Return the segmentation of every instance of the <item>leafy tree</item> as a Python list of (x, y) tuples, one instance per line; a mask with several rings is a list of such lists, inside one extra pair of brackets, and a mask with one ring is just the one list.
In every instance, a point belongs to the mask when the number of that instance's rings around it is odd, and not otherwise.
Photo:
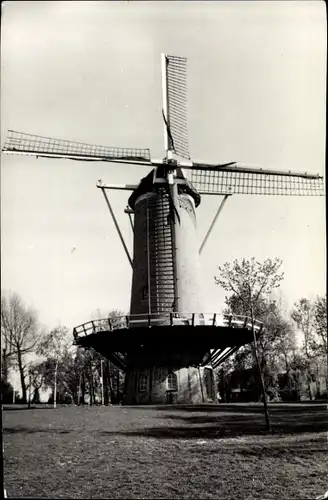
[(327, 372), (328, 370), (328, 352), (327, 329), (327, 296), (322, 297), (317, 297), (314, 306), (314, 321), (315, 335), (312, 340), (311, 345), (312, 351), (326, 358), (327, 364)]
[(240, 262), (236, 259), (231, 262), (227, 262), (221, 267), (219, 267), (219, 277), (215, 277), (215, 282), (225, 290), (235, 296), (231, 301), (239, 304), (239, 310), (242, 310), (245, 315), (250, 316), (252, 323), (254, 356), (259, 369), (267, 427), (270, 430), (270, 425), (266, 401), (266, 396), (263, 375), (263, 366), (261, 370), (261, 361), (258, 355), (257, 341), (254, 328), (255, 315), (263, 315), (263, 305), (270, 305), (264, 299), (270, 295), (275, 288), (279, 287), (283, 277), (283, 273), (279, 272), (283, 262), (279, 258), (272, 259), (268, 258), (262, 263), (258, 262), (254, 257), (250, 259), (243, 258)]
[[(52, 370), (53, 374), (53, 380), (54, 404), (54, 408), (56, 408), (57, 386), (58, 367), (60, 362), (71, 345), (68, 339), (68, 329), (64, 326), (58, 326), (52, 330), (47, 334), (43, 337), (38, 347), (37, 353), (47, 358), (47, 365), (48, 373), (47, 371), (48, 378)], [(44, 375), (47, 373), (45, 371)]]
[(73, 352), (66, 351), (61, 361), (60, 376), (60, 382), (62, 387), (62, 391), (70, 397), (75, 404), (79, 404), (80, 392), (80, 382), (82, 373), (84, 369), (84, 361), (81, 356), (82, 352), (78, 349)]
[(40, 394), (39, 392), (44, 382), (44, 375), (39, 369), (39, 364), (36, 362), (30, 364), (28, 368), (29, 380), (29, 396), (28, 401), (29, 407), (31, 402), (37, 403), (40, 402)]
[[(101, 391), (100, 377), (101, 371), (101, 365), (103, 362), (103, 380), (104, 398), (105, 404), (111, 403), (118, 403), (121, 398), (122, 388), (124, 381), (124, 373), (108, 359), (105, 358), (100, 354), (93, 350), (89, 350), (87, 356), (93, 368), (93, 378), (90, 379), (90, 364), (89, 367), (89, 380), (94, 380), (93, 381), (94, 389)], [(110, 324), (113, 329), (126, 327), (126, 316), (123, 311), (115, 309), (110, 311), (106, 314), (102, 313), (99, 308), (92, 316), (93, 319), (97, 325), (97, 330), (108, 330)]]
[[(122, 372), (100, 354), (92, 349), (86, 349), (71, 346), (71, 340), (65, 327), (57, 327), (48, 334), (44, 336), (38, 350), (38, 354), (42, 355), (45, 359), (38, 363), (38, 370), (44, 386), (53, 389), (50, 399), (55, 405), (57, 401), (64, 402), (72, 401), (76, 404), (85, 404), (87, 393), (89, 396), (89, 404), (95, 404), (101, 400), (102, 389), (101, 374), (103, 375), (103, 384), (105, 404), (118, 401), (122, 390), (123, 376)], [(113, 327), (125, 326), (125, 315), (120, 311), (111, 311), (108, 315), (104, 315), (98, 310), (93, 317), (95, 328), (107, 330), (109, 326), (108, 317)]]
[(42, 379), (42, 383), (43, 387), (52, 389), (52, 393), (50, 397), (53, 404), (55, 403), (54, 392), (54, 377), (56, 373), (56, 404), (59, 402), (67, 401), (68, 399), (78, 405), (79, 374), (77, 373), (75, 359), (76, 355), (66, 350), (61, 357), (57, 361), (57, 371), (56, 368), (56, 359), (51, 357), (46, 359), (43, 361), (38, 363), (37, 368)]
[(291, 315), (297, 326), (302, 333), (304, 338), (303, 343), (304, 352), (308, 359), (310, 359), (312, 354), (311, 351), (311, 338), (313, 334), (314, 326), (314, 304), (309, 300), (305, 298), (301, 298), (298, 302), (294, 304), (294, 308)]
[(1, 297), (1, 338), (3, 351), (2, 356), (4, 366), (3, 375), (4, 380), (7, 381), (9, 368), (11, 363), (16, 362), (19, 370), (22, 393), (22, 400), (25, 404), (27, 400), (27, 385), (26, 381), (27, 375), (27, 365), (25, 359), (26, 355), (35, 351), (40, 338), (40, 328), (36, 311), (23, 303), (21, 298), (16, 293), (7, 295), (3, 293)]
[[(227, 308), (224, 313), (230, 313), (248, 316), (254, 321), (255, 317), (265, 323), (265, 332), (258, 339), (258, 350), (259, 361), (262, 369), (266, 359), (266, 355), (271, 348), (273, 340), (280, 340), (280, 349), (282, 349), (282, 340), (285, 336), (287, 330), (291, 336), (291, 326), (282, 317), (275, 301), (270, 298), (273, 289), (278, 287), (283, 277), (283, 273), (278, 273), (283, 262), (279, 259), (266, 259), (262, 265), (253, 258), (248, 260), (243, 258), (241, 262), (235, 259), (233, 262), (228, 262), (219, 268), (220, 277), (215, 277), (215, 282), (225, 290), (232, 293), (225, 300)], [(240, 361), (245, 357), (249, 357), (251, 350), (251, 346), (246, 346), (236, 358)]]
[[(261, 315), (256, 317), (264, 323), (265, 327), (257, 338), (257, 347), (258, 359), (263, 376), (267, 393), (276, 400), (279, 399), (279, 373), (283, 370), (288, 370), (296, 348), (295, 335), (294, 329), (292, 324), (289, 320), (285, 318), (278, 304), (269, 298), (262, 298), (261, 303)], [(221, 376), (221, 386), (224, 386), (227, 393), (231, 389), (230, 385), (233, 381), (230, 378), (230, 374), (235, 371), (239, 373), (242, 380), (242, 374), (253, 374), (248, 380), (248, 389), (256, 399), (261, 398), (261, 388), (255, 375), (254, 354), (252, 346), (248, 344), (239, 349), (232, 359), (229, 359), (220, 366)], [(233, 314), (241, 314), (241, 310), (244, 305), (233, 295), (225, 300), (229, 308), (229, 312)]]
[(274, 289), (280, 286), (280, 283), (283, 279), (283, 273), (278, 273), (283, 262), (277, 258), (273, 259), (267, 258), (262, 264), (254, 259), (256, 258), (247, 259), (243, 258), (240, 263), (236, 258), (233, 262), (228, 261), (221, 267), (219, 267), (219, 277), (214, 278), (216, 283), (228, 292), (234, 294), (234, 300), (239, 302), (239, 308), (243, 314), (250, 316), (253, 319), (255, 315), (262, 315), (263, 311), (263, 304), (266, 308), (268, 303), (264, 301), (264, 298), (269, 296)]
[(327, 296), (319, 297), (314, 301), (303, 298), (294, 304), (294, 308), (291, 315), (301, 333), (303, 334), (303, 352), (307, 360), (308, 369), (311, 373), (315, 371), (318, 379), (322, 371), (324, 371), (326, 382), (326, 391), (328, 386), (328, 356), (327, 333)]

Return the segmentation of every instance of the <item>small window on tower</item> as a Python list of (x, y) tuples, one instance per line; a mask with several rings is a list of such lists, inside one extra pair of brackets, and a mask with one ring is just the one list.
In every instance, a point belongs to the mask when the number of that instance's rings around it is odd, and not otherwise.
[(139, 379), (139, 392), (146, 392), (147, 390), (148, 383), (148, 379), (146, 375), (141, 375)]
[(167, 379), (167, 390), (170, 391), (177, 391), (178, 389), (178, 383), (176, 374), (172, 372), (173, 373), (169, 373)]

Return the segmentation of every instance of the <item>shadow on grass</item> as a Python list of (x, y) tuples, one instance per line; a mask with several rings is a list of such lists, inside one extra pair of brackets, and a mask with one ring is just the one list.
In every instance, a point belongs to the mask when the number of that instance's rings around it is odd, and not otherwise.
[[(164, 439), (202, 439), (225, 438), (241, 436), (261, 436), (271, 434), (266, 430), (263, 406), (238, 406), (233, 405), (228, 408), (218, 405), (180, 406), (171, 406), (165, 407), (158, 407), (159, 412), (153, 407), (153, 414), (147, 412), (140, 414), (146, 408), (136, 407), (122, 407), (122, 413), (116, 410), (112, 414), (110, 408), (108, 424), (113, 427), (106, 430), (98, 427), (93, 431), (100, 436), (106, 436), (119, 435), (129, 437), (144, 437)], [(299, 435), (303, 433), (312, 433), (324, 432), (328, 430), (328, 413), (325, 406), (316, 406), (315, 411), (308, 411), (308, 407), (303, 407), (303, 412), (292, 407), (269, 408), (270, 420), (273, 434), (288, 435)], [(67, 413), (67, 427), (59, 429), (45, 425), (45, 414), (42, 418), (42, 423), (38, 425), (34, 421), (33, 413), (29, 413), (33, 421), (31, 427), (18, 425), (10, 427), (9, 425), (4, 428), (4, 434), (47, 434), (51, 435), (70, 434), (69, 425), (74, 422), (76, 414)], [(92, 413), (92, 420), (97, 419), (97, 413)], [(137, 419), (140, 424), (136, 429)]]
[(34, 434), (41, 433), (58, 434), (62, 435), (63, 434), (68, 434), (72, 431), (65, 430), (61, 430), (50, 428), (34, 428), (36, 429), (25, 427), (13, 427), (11, 428), (4, 428), (3, 430), (3, 434)]
[[(266, 429), (264, 414), (254, 413), (239, 413), (219, 412), (215, 415), (211, 414), (197, 415), (173, 413), (172, 408), (170, 415), (160, 415), (156, 418), (163, 420), (163, 425), (154, 427), (148, 427), (132, 430), (113, 432), (99, 431), (104, 434), (119, 434), (127, 436), (138, 436), (167, 439), (175, 439), (179, 438), (186, 439), (216, 438), (233, 437), (249, 435), (258, 436), (270, 433)], [(284, 413), (273, 414), (270, 410), (270, 419), (273, 434), (294, 434), (323, 432), (328, 430), (328, 413), (325, 409), (315, 413), (311, 412), (309, 413), (305, 412), (296, 415), (289, 411)]]
[(30, 408), (26, 405), (16, 405), (18, 406), (12, 405), (3, 405), (3, 410), (6, 411), (16, 411), (35, 410), (52, 410), (54, 409), (53, 406), (35, 406), (31, 405)]
[[(123, 435), (127, 437), (144, 437), (164, 439), (203, 439), (226, 438), (249, 435), (254, 436), (262, 436), (266, 434), (271, 434), (266, 429), (264, 425), (257, 425), (246, 427), (240, 427), (236, 426), (222, 427), (213, 426), (209, 427), (192, 427), (186, 426), (170, 427), (166, 428), (162, 427), (154, 427), (146, 429), (139, 429), (131, 431), (101, 431), (100, 433), (104, 435)], [(273, 433), (281, 435), (282, 434), (292, 434), (310, 432), (320, 432), (326, 430), (326, 427), (314, 430), (312, 427), (300, 426), (296, 429), (287, 430), (283, 428), (277, 428), (273, 430)]]
[[(158, 418), (170, 420), (177, 420), (187, 422), (193, 424), (209, 424), (213, 423), (217, 424), (240, 425), (248, 427), (255, 423), (255, 422), (260, 423), (264, 420), (264, 412), (260, 413), (254, 413), (251, 415), (248, 413), (243, 413), (219, 412), (215, 415), (209, 415), (175, 414), (173, 413), (160, 416)], [(270, 410), (269, 411), (270, 420), (274, 426), (279, 426), (283, 425), (287, 428), (295, 428), (301, 425), (310, 425), (315, 427), (326, 426), (324, 430), (328, 429), (328, 410), (323, 410), (315, 412), (305, 412), (296, 415), (291, 412), (283, 412), (275, 413)]]
[[(297, 440), (294, 439), (287, 442), (277, 440), (265, 444), (262, 442), (253, 441), (243, 444), (227, 442), (223, 446), (214, 448), (212, 447), (203, 447), (201, 450), (202, 456), (220, 454), (229, 450), (234, 453), (245, 456), (245, 458), (254, 456), (259, 459), (269, 457), (269, 458), (286, 456), (291, 454), (296, 455), (298, 459), (306, 458), (308, 455), (315, 454), (323, 455), (324, 459), (327, 455), (327, 448), (325, 440), (321, 439), (312, 440), (309, 438)], [(200, 449), (199, 446), (189, 450), (190, 454), (200, 454)]]
[[(244, 404), (241, 403), (237, 404), (217, 404), (185, 405), (174, 405), (160, 406), (152, 407), (157, 410), (164, 411), (171, 411), (198, 412), (212, 412), (249, 413), (264, 413), (264, 409), (263, 404)], [(268, 405), (268, 409), (270, 413), (299, 413), (310, 412), (327, 411), (327, 404), (322, 402), (314, 404), (310, 402), (307, 404), (283, 404)]]

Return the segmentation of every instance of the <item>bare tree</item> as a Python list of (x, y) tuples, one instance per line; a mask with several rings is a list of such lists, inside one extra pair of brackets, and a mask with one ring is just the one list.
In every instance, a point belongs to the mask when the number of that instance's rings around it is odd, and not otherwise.
[(3, 349), (3, 366), (4, 364), (3, 375), (5, 381), (8, 377), (8, 371), (11, 363), (16, 362), (19, 370), (22, 392), (22, 399), (26, 404), (27, 398), (27, 385), (26, 381), (27, 373), (27, 365), (25, 361), (26, 355), (35, 351), (40, 338), (40, 329), (37, 314), (35, 310), (25, 305), (17, 293), (6, 295), (2, 293), (1, 300), (1, 337)]

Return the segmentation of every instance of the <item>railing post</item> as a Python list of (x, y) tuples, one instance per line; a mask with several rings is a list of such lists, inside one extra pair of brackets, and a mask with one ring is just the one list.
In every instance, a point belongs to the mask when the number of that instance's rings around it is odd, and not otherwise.
[(173, 315), (171, 311), (170, 314), (170, 326), (173, 326)]
[(194, 326), (195, 314), (196, 313), (192, 313), (192, 326)]
[(232, 324), (232, 317), (233, 317), (231, 313), (229, 316), (229, 320), (228, 325), (230, 328)]
[(126, 315), (126, 319), (125, 317), (126, 321), (126, 324), (127, 328), (130, 328), (129, 315)]
[(244, 327), (243, 328), (245, 329), (247, 325), (248, 321), (248, 317), (246, 316), (245, 315)]
[(148, 327), (152, 326), (151, 325), (151, 318), (149, 313), (148, 315)]
[(110, 331), (112, 331), (112, 326), (110, 318), (108, 318), (108, 322)]

